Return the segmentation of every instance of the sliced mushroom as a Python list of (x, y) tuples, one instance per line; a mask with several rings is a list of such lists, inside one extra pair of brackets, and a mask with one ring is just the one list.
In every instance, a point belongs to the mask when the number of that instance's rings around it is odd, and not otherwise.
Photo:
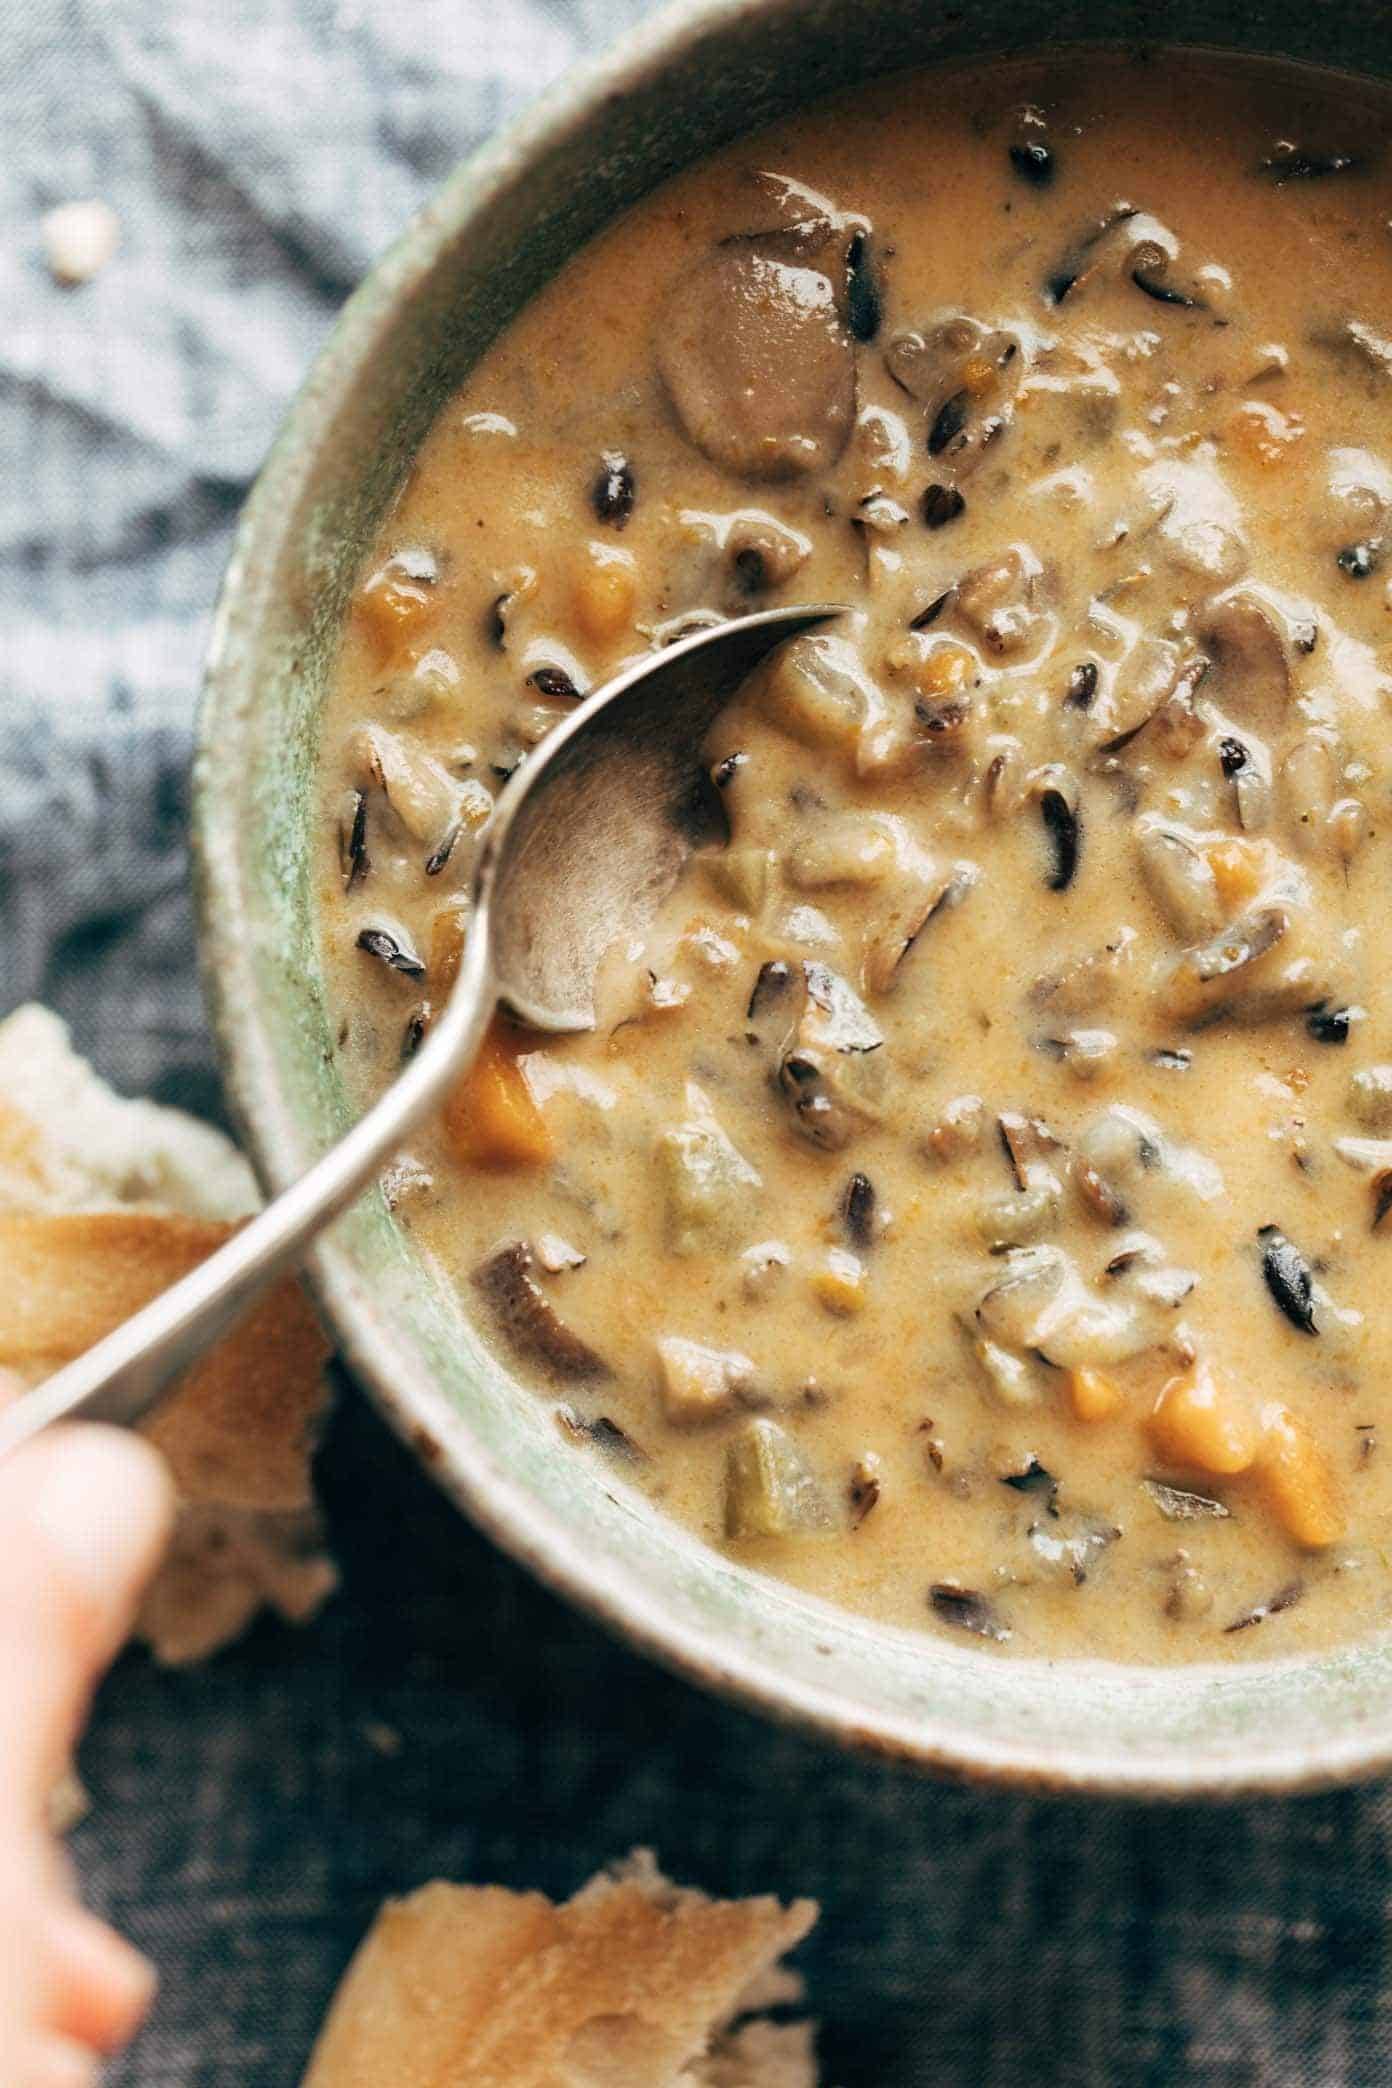
[(1329, 851), (1332, 837), (1331, 822), (1339, 792), (1340, 776), (1334, 749), (1327, 734), (1311, 731), (1301, 736), (1284, 756), (1279, 775), (1281, 799), (1288, 827), (1300, 852), (1310, 857)]
[(762, 709), (770, 721), (804, 744), (838, 752), (857, 779), (894, 780), (912, 774), (940, 756), (945, 725), (952, 722), (943, 711), (900, 699), (890, 700), (866, 669), (853, 642), (840, 634), (817, 633), (781, 646), (755, 686)]
[(1098, 1013), (1113, 1003), (1118, 985), (1132, 961), (1137, 939), (1135, 930), (1123, 925), (1104, 946), (1072, 956), (1059, 968), (1035, 981), (1028, 995), (1033, 1006), (1047, 1010), (1050, 1016), (1077, 1017)]
[(699, 266), (680, 272), (659, 326), (658, 366), (679, 419), (692, 442), (717, 465), (740, 476), (766, 480), (820, 471), (835, 461), (845, 446), (854, 417), (856, 382), (853, 340), (839, 313), (832, 280), (824, 273), (742, 244), (718, 248)]
[(1177, 824), (1146, 816), (1137, 822), (1137, 851), (1146, 886), (1175, 931), (1186, 940), (1215, 935), (1222, 923), (1225, 910), (1211, 865), (1196, 835)]
[(1019, 335), (1005, 329), (988, 327), (963, 313), (942, 313), (922, 330), (898, 334), (886, 348), (885, 365), (896, 382), (925, 408), (928, 452), (959, 481), (968, 475), (1009, 423), (1025, 362)]
[(1239, 725), (1269, 738), (1286, 723), (1296, 689), (1296, 665), (1314, 649), (1318, 625), (1308, 607), (1263, 585), (1248, 581), (1217, 596), (1207, 610), (1202, 634), (1215, 655), (1214, 691), (1216, 700)]
[(1121, 275), (1133, 249), (1149, 240), (1153, 244), (1159, 239), (1173, 244), (1173, 236), (1130, 203), (1119, 201), (1076, 236), (1049, 275), (1044, 286), (1051, 303), (1060, 304), (1103, 275)]
[(730, 234), (728, 244), (752, 241), (792, 258), (815, 258), (836, 232), (864, 221), (848, 219), (831, 198), (798, 179), (773, 170), (756, 170), (748, 178), (752, 196), (748, 227)]
[(802, 1006), (780, 1057), (779, 1080), (799, 1129), (814, 1143), (832, 1151), (843, 1147), (857, 1131), (879, 1118), (883, 1087), (883, 1068), (879, 1055), (884, 1036), (852, 987), (838, 974), (819, 962), (803, 961), (802, 971)]
[(1094, 749), (1103, 753), (1119, 750), (1145, 728), (1185, 685), (1185, 677), (1202, 673), (1197, 663), (1187, 661), (1180, 647), (1170, 640), (1146, 636), (1137, 643), (1113, 674), (1104, 693), (1095, 699), (1086, 712), (1084, 736)]
[(532, 1249), (526, 1241), (515, 1240), (498, 1249), (475, 1270), (473, 1281), (488, 1303), (503, 1335), (523, 1357), (542, 1364), (560, 1378), (576, 1382), (601, 1380), (612, 1375), (609, 1364), (561, 1320), (534, 1273), (535, 1264)]
[[(1266, 975), (1257, 969), (1290, 929), (1290, 911), (1285, 904), (1270, 902), (1257, 905), (1223, 928), (1212, 940), (1185, 951), (1162, 987), (1163, 1005), (1193, 1023), (1227, 1006), (1249, 999), (1248, 1012), (1258, 1020), (1282, 1008), (1283, 994), (1269, 1007), (1262, 993)], [(1314, 998), (1312, 983), (1301, 972), (1294, 989), (1309, 996), (1304, 1004), (1309, 1006)]]
[(408, 834), (421, 843), (437, 844), (459, 815), (460, 785), (438, 761), (418, 745), (380, 727), (368, 726), (361, 732), (356, 748), (365, 773), (381, 788), (392, 811)]
[(955, 606), (958, 614), (992, 652), (1008, 656), (1022, 651), (1038, 634), (1046, 619), (1044, 612), (1036, 606), (1042, 572), (1041, 564), (1026, 544), (1013, 545), (994, 560), (969, 572), (958, 582)]

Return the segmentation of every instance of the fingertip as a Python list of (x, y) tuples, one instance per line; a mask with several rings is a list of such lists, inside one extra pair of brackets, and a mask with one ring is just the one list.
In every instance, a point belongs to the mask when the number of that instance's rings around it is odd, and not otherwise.
[(6, 1539), (0, 1557), (0, 1758), (6, 1773), (0, 1784), (0, 1811), (40, 1812), (66, 1762), (93, 1687), (124, 1641), (171, 1530), (174, 1508), (173, 1484), (150, 1446), (124, 1431), (88, 1424), (52, 1430), (0, 1465), (0, 1529)]
[(49, 1430), (15, 1460), (9, 1477), (24, 1490), (26, 1522), (78, 1590), (107, 1609), (118, 1594), (128, 1593), (133, 1603), (156, 1565), (170, 1533), (174, 1512), (174, 1490), (166, 1465), (150, 1445), (129, 1431), (100, 1424), (80, 1424)]
[(51, 2027), (101, 2052), (113, 2052), (129, 2042), (143, 2022), (153, 2002), (157, 1986), (156, 1970), (138, 1950), (84, 1909), (65, 1909), (55, 1924), (51, 1941), (55, 1999)]

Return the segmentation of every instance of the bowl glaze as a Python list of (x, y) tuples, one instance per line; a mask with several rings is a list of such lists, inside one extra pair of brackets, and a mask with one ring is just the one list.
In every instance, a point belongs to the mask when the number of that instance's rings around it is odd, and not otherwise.
[[(242, 517), (213, 632), (196, 760), (195, 858), (206, 988), (232, 1105), (267, 1190), (281, 1189), (347, 1126), (349, 1108), (334, 1065), (311, 905), (311, 823), (318, 709), (354, 570), (437, 407), (532, 293), (593, 233), (685, 163), (802, 102), (890, 70), (1030, 48), (1039, 18), (1014, 0), (941, 10), (899, 0), (694, 0), (663, 11), (611, 53), (549, 91), (534, 110), (459, 170), (350, 300), (287, 420)], [(373, 1194), (351, 1210), (313, 1254), (312, 1281), (350, 1367), (464, 1511), (562, 1595), (692, 1681), (842, 1743), (935, 1770), (1022, 1787), (1172, 1798), (1286, 1791), (1373, 1774), (1392, 1765), (1392, 1639), (1285, 1662), (1161, 1670), (1009, 1659), (839, 1613), (710, 1551), (564, 1440), (543, 1403), (512, 1380)], [(1263, 52), (1369, 73), (1389, 71), (1388, 6), (1349, 10), (1286, 0), (1238, 9), (1225, 0), (1168, 0), (1146, 7), (1062, 0), (1050, 12), (1050, 45), (1144, 41)]]

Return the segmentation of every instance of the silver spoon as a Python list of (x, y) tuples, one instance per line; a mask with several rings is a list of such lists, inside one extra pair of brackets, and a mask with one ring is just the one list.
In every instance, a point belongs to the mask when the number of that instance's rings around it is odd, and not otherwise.
[(133, 1424), (186, 1368), (234, 1324), (268, 1285), (295, 1266), (313, 1239), (362, 1191), (417, 1122), (439, 1104), (473, 1059), (499, 999), (538, 1030), (562, 1034), (593, 1027), (593, 984), (600, 958), (617, 937), (646, 928), (693, 847), (724, 833), (724, 815), (697, 758), (711, 725), (750, 673), (776, 645), (840, 612), (816, 605), (765, 611), (700, 631), (634, 664), (584, 700), (508, 781), (497, 801), (474, 872), (470, 929), (454, 989), (413, 1061), (361, 1120), (305, 1174), (205, 1261), (76, 1360), (0, 1412), (0, 1457), (55, 1420), (78, 1415)]

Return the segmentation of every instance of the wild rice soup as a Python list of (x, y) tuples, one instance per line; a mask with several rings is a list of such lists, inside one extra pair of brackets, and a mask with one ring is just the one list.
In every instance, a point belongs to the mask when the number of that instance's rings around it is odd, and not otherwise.
[(1373, 90), (1274, 67), (1152, 55), (905, 78), (748, 139), (665, 188), (581, 255), (525, 312), (441, 414), (361, 576), (323, 729), (322, 939), (349, 1083), (366, 1102), (419, 1040), (457, 967), (471, 859), (501, 783), (584, 689), (690, 626), (775, 601), (840, 600), (853, 613), (784, 649), (723, 718), (706, 752), (731, 839), (694, 862), (643, 946), (611, 953), (594, 1033), (558, 1043), (499, 1026), (476, 1073), (387, 1178), (394, 1207), (586, 1457), (605, 1459), (717, 1547), (845, 1606), (1015, 1651), (1147, 1661), (1282, 1654), (1373, 1628), (1392, 1591), (1392, 1324), (1382, 1302), (1392, 1248), (1392, 656), (1392, 229), (1386, 104)]

